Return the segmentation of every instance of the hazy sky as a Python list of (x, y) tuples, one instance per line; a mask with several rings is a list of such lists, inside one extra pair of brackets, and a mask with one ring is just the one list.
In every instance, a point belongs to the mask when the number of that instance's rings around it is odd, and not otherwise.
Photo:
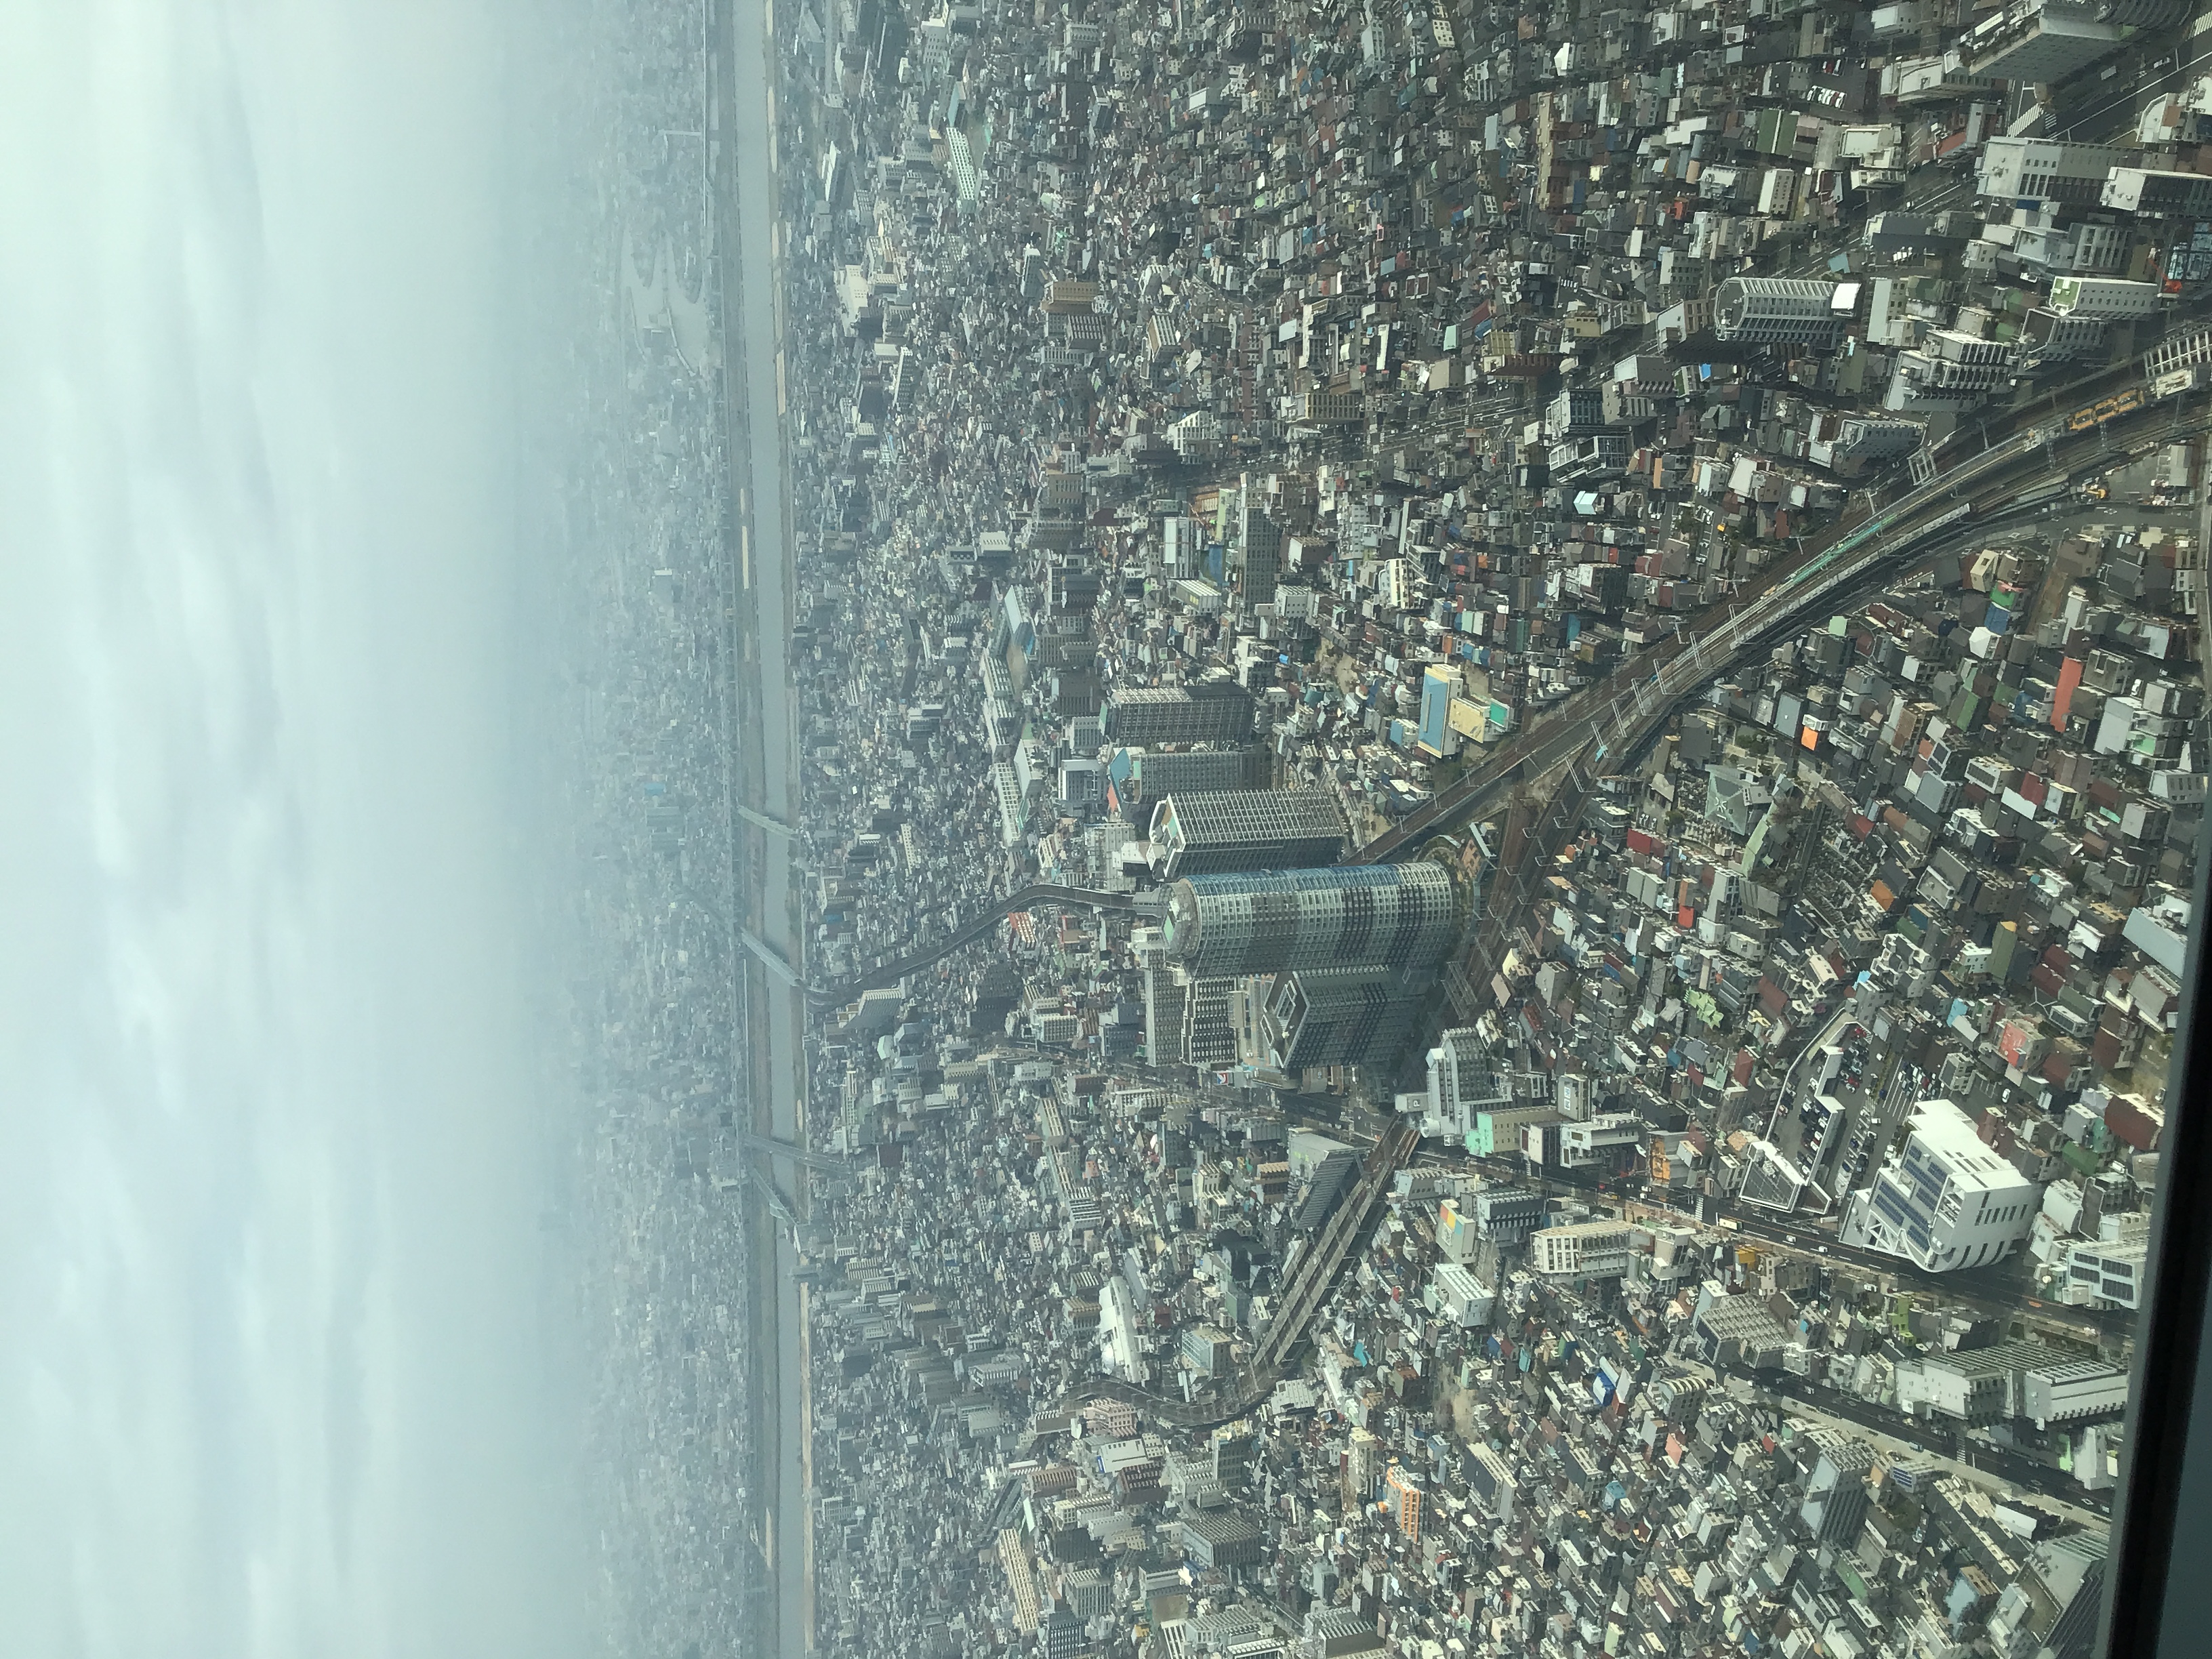
[(196, 1656), (491, 1655), (572, 1651), (578, 1569), (563, 1552), (574, 1447), (542, 1389), (537, 1131), (509, 777), (512, 435), (498, 259), (501, 54), (488, 0), (27, 0), (0, 8), (0, 1654)]

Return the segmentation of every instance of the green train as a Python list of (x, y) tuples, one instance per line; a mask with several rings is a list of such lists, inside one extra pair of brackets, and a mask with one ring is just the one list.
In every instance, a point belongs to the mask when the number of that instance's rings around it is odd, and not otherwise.
[[(1896, 524), (1898, 514), (1886, 514), (1869, 520), (1787, 577), (1778, 586), (1785, 592), (1822, 573), (1838, 560), (1852, 553)], [(1967, 516), (1972, 509), (1967, 503), (1960, 503), (1921, 528), (1915, 536), (1924, 536)]]

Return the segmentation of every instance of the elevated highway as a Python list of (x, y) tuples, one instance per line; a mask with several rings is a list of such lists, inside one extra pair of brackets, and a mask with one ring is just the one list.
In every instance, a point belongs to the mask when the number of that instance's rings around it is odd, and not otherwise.
[[(711, 0), (702, 14), (710, 58), (708, 149), (722, 368), (720, 416), (729, 472), (722, 548), (728, 603), (726, 724), (730, 897), (725, 917), (738, 965), (731, 1110), (744, 1133), (785, 1146), (804, 1146), (807, 1138), (804, 1048), (805, 948), (792, 823), (800, 805), (799, 724), (789, 644), (799, 586), (790, 523), (782, 373), (781, 242), (770, 66), (779, 61), (768, 0)], [(747, 1659), (805, 1659), (814, 1649), (814, 1573), (807, 1494), (811, 1475), (806, 1287), (793, 1278), (799, 1261), (792, 1229), (806, 1216), (805, 1166), (755, 1158), (743, 1183), (763, 1200), (744, 1205), (735, 1220), (744, 1241), (743, 1425)]]
[(890, 987), (979, 939), (1006, 917), (1034, 908), (1052, 908), (1127, 911), (1133, 908), (1133, 895), (1050, 884), (1033, 884), (1019, 890), (975, 915), (944, 937), (896, 957), (881, 961), (843, 981), (809, 989), (809, 998), (818, 1006), (836, 1006), (854, 1000), (867, 991)]

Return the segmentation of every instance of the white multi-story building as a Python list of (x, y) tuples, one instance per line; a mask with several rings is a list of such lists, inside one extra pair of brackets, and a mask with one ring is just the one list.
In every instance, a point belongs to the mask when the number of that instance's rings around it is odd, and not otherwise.
[(1984, 1425), (2014, 1418), (2027, 1418), (2043, 1430), (2052, 1424), (2120, 1415), (2126, 1407), (2127, 1373), (2100, 1361), (2064, 1354), (2034, 1340), (2002, 1342), (1989, 1347), (1929, 1353), (1899, 1365), (1895, 1378), (1898, 1409), (1913, 1416), (1945, 1418), (1972, 1425)]
[(1628, 1271), (1631, 1252), (1630, 1228), (1623, 1222), (1601, 1220), (1540, 1229), (1530, 1236), (1531, 1264), (1537, 1273), (1553, 1278), (1602, 1278), (1623, 1276)]
[(2121, 318), (2142, 315), (2159, 309), (2161, 294), (2160, 284), (2111, 277), (2067, 276), (2052, 280), (2049, 307), (2055, 313), (2102, 318)]
[(2033, 1421), (2039, 1431), (2051, 1425), (2099, 1417), (2116, 1417), (2124, 1412), (2130, 1394), (2127, 1373), (2097, 1360), (2057, 1355), (2023, 1370), (2020, 1414)]
[(1843, 1243), (1903, 1257), (1928, 1271), (1951, 1271), (1999, 1261), (2027, 1236), (2041, 1201), (2041, 1188), (1982, 1143), (1966, 1114), (1947, 1098), (1922, 1102), (1914, 1113), (1903, 1152), (1881, 1170), (1870, 1187), (1853, 1194), (1843, 1224)]
[(1167, 438), (1182, 460), (1190, 461), (1209, 458), (1218, 453), (1223, 441), (1223, 430), (1218, 419), (1208, 410), (1194, 410), (1177, 420), (1168, 428)]
[(1462, 1265), (1447, 1261), (1438, 1265), (1430, 1279), (1439, 1311), (1463, 1328), (1480, 1327), (1489, 1320), (1494, 1299), (1493, 1293)]
[(2054, 222), (2049, 211), (2015, 210), (2011, 225), (1991, 228), (2011, 237), (2011, 250), (2024, 264), (2056, 275), (2112, 271), (2124, 268), (2132, 244), (2132, 234), (2122, 226), (2077, 221), (2061, 225)]
[(2017, 343), (1985, 339), (1956, 329), (1929, 330), (1918, 349), (1899, 352), (1885, 404), (1886, 408), (1923, 410), (1970, 408), (1990, 391), (2010, 382), (2020, 366)]
[(2117, 1238), (2075, 1243), (2067, 1259), (2063, 1293), (2070, 1303), (2103, 1303), (2131, 1310), (2140, 1308), (2148, 1251), (2146, 1226), (2131, 1216), (2122, 1220), (2138, 1224), (2119, 1227)]
[(2114, 146), (2066, 143), (2022, 137), (1992, 137), (1985, 143), (1977, 170), (1978, 193), (1993, 198), (2033, 198), (2085, 206), (2095, 205), (2110, 170), (2128, 161), (2132, 152)]
[(1964, 67), (1977, 76), (2022, 83), (2054, 81), (2077, 71), (2119, 48), (2126, 33), (2121, 26), (2089, 16), (2086, 9), (2023, 4), (2006, 7), (1980, 21), (1960, 40), (1960, 52)]
[(1607, 1161), (1622, 1150), (1640, 1147), (1650, 1127), (1639, 1115), (1633, 1113), (1601, 1114), (1584, 1121), (1565, 1122), (1559, 1128), (1559, 1163), (1566, 1168), (1582, 1168)]
[(1720, 340), (1765, 343), (1800, 343), (1816, 345), (1834, 344), (1850, 320), (1850, 306), (1838, 307), (1843, 296), (1838, 283), (1817, 279), (1783, 277), (1730, 277), (1720, 284), (1715, 296), (1715, 331)]

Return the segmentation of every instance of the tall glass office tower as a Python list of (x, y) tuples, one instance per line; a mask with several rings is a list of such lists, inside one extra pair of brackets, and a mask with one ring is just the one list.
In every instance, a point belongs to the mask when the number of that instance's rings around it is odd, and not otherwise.
[(1168, 890), (1165, 924), (1167, 952), (1196, 975), (1276, 974), (1324, 969), (1389, 968), (1418, 978), (1434, 972), (1458, 937), (1465, 918), (1466, 897), (1450, 872), (1439, 863), (1424, 860), (1403, 866), (1349, 866), (1268, 873), (1248, 872), (1196, 876), (1176, 882)]

